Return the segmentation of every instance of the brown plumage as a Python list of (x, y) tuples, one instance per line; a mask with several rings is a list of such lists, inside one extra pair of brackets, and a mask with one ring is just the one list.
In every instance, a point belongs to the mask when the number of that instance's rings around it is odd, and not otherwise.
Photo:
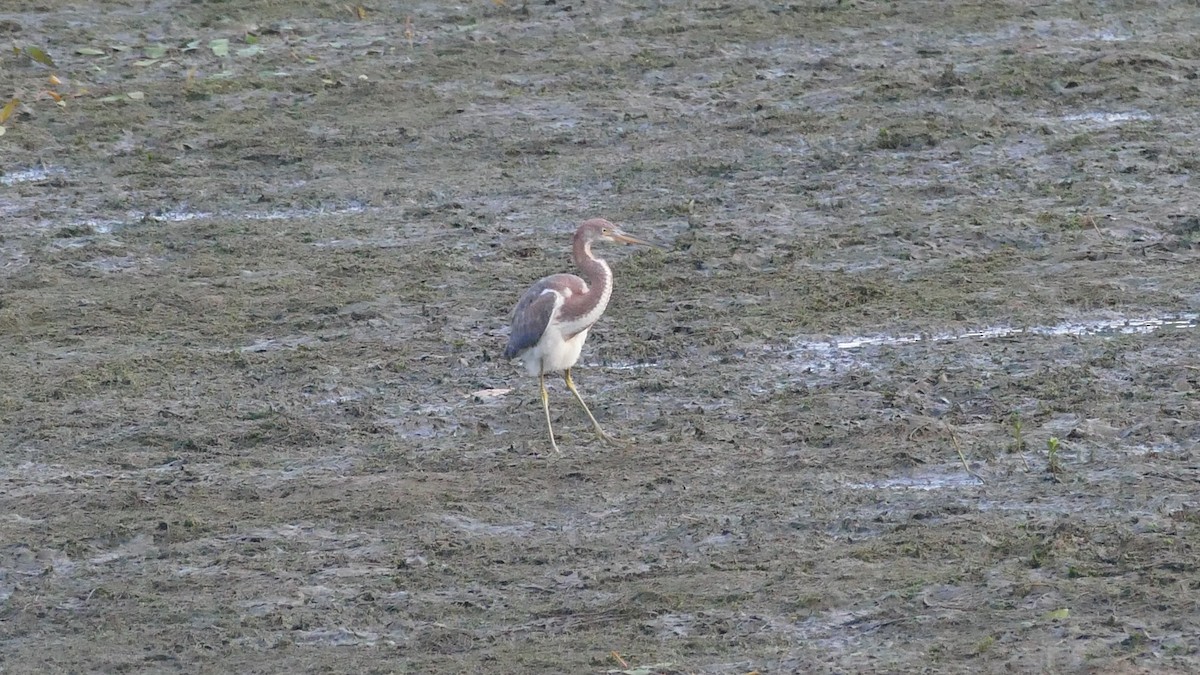
[(612, 273), (607, 263), (592, 253), (592, 244), (599, 241), (658, 246), (626, 234), (619, 227), (604, 219), (592, 219), (581, 224), (575, 233), (573, 241), (573, 260), (586, 279), (570, 274), (557, 274), (545, 277), (534, 283), (521, 297), (514, 310), (509, 340), (505, 352), (505, 358), (520, 360), (529, 374), (538, 376), (543, 405), (553, 449), (559, 452), (551, 424), (544, 375), (562, 370), (568, 387), (585, 410), (598, 436), (607, 441), (614, 441), (600, 427), (573, 383), (570, 372), (579, 357), (589, 330), (605, 311), (612, 292)]

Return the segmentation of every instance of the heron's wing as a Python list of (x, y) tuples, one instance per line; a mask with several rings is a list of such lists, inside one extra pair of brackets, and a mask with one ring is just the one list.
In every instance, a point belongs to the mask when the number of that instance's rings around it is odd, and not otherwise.
[(550, 322), (560, 295), (545, 285), (539, 283), (529, 289), (519, 301), (514, 311), (509, 339), (505, 352), (505, 357), (510, 359), (527, 349), (531, 348), (537, 344)]

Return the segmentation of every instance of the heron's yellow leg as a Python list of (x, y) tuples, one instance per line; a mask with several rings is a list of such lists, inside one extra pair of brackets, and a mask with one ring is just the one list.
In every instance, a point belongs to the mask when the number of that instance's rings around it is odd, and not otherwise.
[(571, 372), (569, 368), (564, 371), (565, 382), (567, 386), (584, 409), (593, 425), (596, 433), (603, 440), (609, 443), (615, 444), (619, 444), (619, 441), (604, 432), (593, 415), (576, 388), (571, 376)]
[(540, 392), (552, 446), (556, 453), (561, 454), (561, 450), (558, 447), (554, 437), (554, 433), (549, 410), (548, 399), (548, 394), (544, 380), (544, 374), (539, 374), (539, 378)]

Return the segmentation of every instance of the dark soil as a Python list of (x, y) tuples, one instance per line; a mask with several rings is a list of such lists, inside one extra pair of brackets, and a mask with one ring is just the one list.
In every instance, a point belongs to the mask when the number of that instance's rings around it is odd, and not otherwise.
[[(1188, 3), (1033, 3), (493, 0), (344, 2), (10, 0), (1, 16), (0, 95), (20, 97), (0, 148), (0, 672), (393, 673), (1193, 672), (1200, 669), (1200, 456), (1198, 215), (1200, 24)], [(574, 376), (601, 423), (629, 447), (602, 445), (559, 379), (550, 393), (562, 457), (550, 452), (535, 381), (500, 359), (517, 295), (540, 275), (570, 270), (569, 238), (577, 222), (602, 215), (670, 250), (606, 249), (618, 286)]]

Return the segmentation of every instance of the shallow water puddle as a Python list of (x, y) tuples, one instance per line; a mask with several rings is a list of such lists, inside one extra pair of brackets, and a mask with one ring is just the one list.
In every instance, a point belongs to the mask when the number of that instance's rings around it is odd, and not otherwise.
[(361, 392), (352, 392), (352, 393), (336, 395), (321, 399), (316, 402), (316, 405), (321, 406), (339, 405), (345, 403), (349, 403), (365, 399), (365, 395)]
[[(358, 214), (370, 210), (368, 206), (349, 200), (345, 206), (286, 209), (262, 212), (221, 212), (193, 211), (186, 208), (161, 211), (128, 211), (124, 219), (90, 219), (66, 224), (50, 222), (41, 223), (41, 227), (88, 228), (98, 234), (109, 234), (131, 225), (144, 222), (175, 223), (221, 218), (235, 220), (267, 221), (284, 220), (301, 220), (322, 217)], [(61, 167), (34, 167), (0, 174), (0, 185), (11, 186), (22, 183), (36, 183), (67, 174), (67, 170)]]
[(1200, 319), (1200, 314), (1188, 313), (1171, 315), (1161, 318), (1095, 320), (1080, 322), (1065, 322), (1049, 326), (1019, 327), (1000, 326), (962, 333), (947, 333), (927, 335), (892, 336), (874, 336), (843, 338), (833, 344), (839, 349), (853, 349), (866, 346), (999, 338), (1026, 335), (1053, 336), (1081, 336), (1109, 334), (1128, 334), (1149, 333), (1162, 329), (1181, 329), (1196, 328)]
[(434, 417), (426, 418), (407, 416), (397, 418), (380, 418), (378, 423), (391, 428), (393, 433), (402, 438), (408, 439), (427, 440), (453, 436), (462, 429), (461, 425), (451, 421), (445, 417)]
[[(126, 224), (148, 221), (174, 223), (220, 218), (269, 221), (311, 218), (325, 216), (355, 214), (370, 210), (368, 206), (349, 200), (346, 206), (285, 209), (263, 212), (224, 212), (190, 211), (186, 207), (176, 210), (154, 211), (129, 211), (124, 220), (91, 220), (64, 225), (66, 227), (88, 226), (100, 233), (107, 233)], [(64, 176), (69, 172), (60, 166), (27, 168), (0, 174), (0, 185), (11, 186), (21, 183), (31, 183), (45, 181), (57, 176)]]
[(284, 338), (266, 338), (246, 346), (240, 347), (239, 351), (243, 353), (259, 353), (283, 350), (290, 350), (314, 342), (314, 339), (308, 336), (293, 336)]
[(663, 366), (656, 362), (608, 362), (606, 363), (591, 363), (583, 364), (590, 368), (597, 368), (615, 371), (630, 371), (659, 368)]
[(85, 228), (96, 234), (113, 234), (133, 225), (148, 222), (164, 224), (180, 223), (199, 220), (220, 219), (235, 221), (256, 221), (301, 220), (357, 214), (367, 211), (368, 207), (358, 206), (342, 208), (289, 209), (259, 213), (251, 212), (197, 212), (185, 211), (153, 212), (129, 212), (124, 219), (89, 219), (62, 224), (46, 221), (38, 223), (37, 227), (43, 229), (59, 228), (70, 229)]
[(460, 515), (450, 514), (442, 514), (441, 520), (470, 535), (489, 537), (512, 538), (518, 538), (526, 536), (536, 528), (533, 522), (520, 522), (512, 524), (493, 524)]
[(857, 490), (907, 490), (930, 491), (980, 486), (984, 484), (976, 478), (965, 473), (959, 466), (956, 473), (951, 469), (944, 471), (930, 471), (911, 475), (866, 482), (852, 483), (847, 483), (846, 487)]
[(0, 175), (0, 184), (11, 186), (19, 183), (32, 182), (37, 182), (50, 179), (52, 176), (64, 174), (65, 170), (55, 167), (38, 167), (10, 172)]
[(180, 223), (200, 220), (217, 219), (259, 221), (292, 220), (302, 220), (323, 217), (359, 214), (369, 209), (360, 203), (338, 208), (327, 208), (323, 207), (296, 209), (286, 209), (264, 212), (214, 212), (179, 210), (156, 212), (129, 212), (125, 220), (89, 220), (76, 225), (85, 226), (100, 234), (108, 234), (135, 223), (147, 222), (166, 223)]
[(1200, 327), (1200, 313), (1179, 313), (1157, 318), (1126, 318), (1063, 322), (1055, 325), (1026, 327), (997, 326), (961, 333), (945, 333), (902, 335), (848, 336), (837, 337), (826, 342), (800, 340), (793, 342), (793, 348), (786, 353), (800, 360), (803, 368), (812, 372), (836, 371), (845, 366), (864, 365), (866, 360), (854, 353), (861, 348), (1004, 338), (1020, 338), (1025, 336), (1074, 337), (1131, 334), (1147, 334), (1162, 330), (1184, 330)]
[(1071, 125), (1084, 126), (1096, 129), (1110, 128), (1127, 122), (1152, 120), (1153, 116), (1143, 111), (1114, 112), (1094, 111), (1089, 111), (1084, 113), (1069, 115), (1059, 118), (1063, 122)]
[(295, 641), (297, 645), (316, 646), (358, 646), (367, 647), (382, 644), (394, 647), (405, 639), (399, 634), (383, 634), (368, 630), (356, 630), (338, 626), (331, 628), (321, 628), (305, 631), (300, 631), (295, 634)]

